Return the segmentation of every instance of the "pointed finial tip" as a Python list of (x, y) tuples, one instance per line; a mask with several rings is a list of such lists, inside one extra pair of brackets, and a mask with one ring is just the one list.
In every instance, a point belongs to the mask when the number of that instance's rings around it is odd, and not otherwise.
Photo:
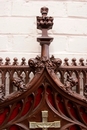
[(49, 10), (48, 8), (44, 6), (45, 7), (42, 7), (40, 11), (42, 15), (47, 15)]

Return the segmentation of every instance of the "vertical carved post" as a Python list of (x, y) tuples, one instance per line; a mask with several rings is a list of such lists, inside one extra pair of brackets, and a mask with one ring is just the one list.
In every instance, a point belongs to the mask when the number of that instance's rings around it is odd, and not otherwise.
[(86, 98), (87, 98), (87, 71), (85, 77), (86, 77), (85, 82), (84, 88), (83, 89), (83, 93)]
[(42, 16), (37, 16), (37, 29), (40, 29), (42, 32), (42, 36), (37, 38), (37, 41), (40, 42), (41, 48), (41, 57), (44, 57), (48, 59), (49, 57), (49, 46), (53, 39), (53, 38), (48, 36), (48, 32), (46, 32), (50, 29), (52, 29), (53, 23), (53, 18), (51, 17), (47, 17), (48, 9), (47, 7), (43, 7), (42, 6), (41, 11)]

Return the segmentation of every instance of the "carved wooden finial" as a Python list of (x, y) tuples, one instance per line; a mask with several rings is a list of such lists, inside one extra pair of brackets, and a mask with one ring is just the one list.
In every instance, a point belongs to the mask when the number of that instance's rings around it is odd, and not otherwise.
[(52, 29), (53, 21), (53, 17), (49, 17), (47, 16), (48, 10), (48, 8), (46, 7), (42, 7), (41, 10), (42, 17), (38, 16), (37, 17), (37, 29), (38, 29), (42, 30), (42, 34), (43, 36), (43, 29), (45, 29), (45, 35), (47, 35), (46, 31), (47, 33), (47, 30)]
[(37, 41), (40, 42), (41, 48), (41, 56), (38, 56), (34, 59), (30, 59), (28, 62), (30, 68), (31, 66), (31, 70), (32, 69), (34, 73), (40, 72), (42, 69), (46, 67), (50, 72), (54, 72), (53, 71), (57, 72), (57, 70), (62, 63), (61, 59), (57, 58), (56, 60), (53, 55), (50, 59), (49, 56), (49, 46), (53, 39), (53, 38), (48, 36), (48, 30), (51, 29), (52, 29), (53, 23), (53, 17), (49, 17), (47, 16), (48, 10), (48, 8), (46, 7), (42, 7), (40, 11), (42, 15), (43, 16), (37, 16), (37, 29), (41, 30), (42, 32), (42, 36), (37, 38)]
[(42, 6), (41, 11), (42, 16), (37, 16), (37, 29), (40, 29), (42, 32), (42, 36), (37, 38), (37, 41), (40, 42), (41, 48), (41, 57), (49, 58), (49, 46), (53, 39), (53, 38), (48, 36), (48, 32), (46, 32), (50, 29), (52, 29), (53, 23), (53, 18), (52, 17), (48, 17), (47, 15), (48, 11), (48, 8), (47, 7), (43, 7)]

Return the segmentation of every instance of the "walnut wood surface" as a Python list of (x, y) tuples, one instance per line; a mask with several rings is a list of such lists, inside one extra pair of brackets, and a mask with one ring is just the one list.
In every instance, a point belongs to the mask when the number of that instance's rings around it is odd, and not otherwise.
[[(48, 9), (49, 8), (43, 7), (41, 10), (42, 15), (41, 17), (37, 16), (37, 28), (41, 30), (42, 30), (42, 36), (36, 39), (40, 42), (41, 48), (41, 56), (37, 56), (36, 58), (30, 59), (29, 58), (28, 65), (26, 65), (25, 60), (25, 58), (22, 58), (22, 62), (21, 65), (18, 65), (18, 61), (15, 57), (12, 66), (10, 63), (10, 59), (6, 57), (6, 61), (4, 65), (2, 60), (4, 59), (0, 58), (0, 71), (2, 78), (2, 84), (0, 88), (0, 130), (30, 130), (29, 126), (29, 122), (41, 122), (42, 118), (41, 111), (48, 111), (48, 122), (59, 121), (60, 121), (61, 125), (61, 127), (56, 130), (87, 130), (87, 100), (86, 96), (87, 92), (86, 88), (87, 84), (87, 67), (84, 62), (84, 60), (82, 57), (79, 61), (79, 65), (77, 65), (76, 60), (75, 58), (72, 59), (72, 63), (73, 64), (69, 65), (68, 60), (68, 58), (65, 58), (64, 63), (63, 65), (61, 58), (55, 58), (54, 56), (50, 57), (49, 56), (49, 46), (53, 38), (48, 37), (47, 30), (52, 28), (53, 22), (53, 18), (51, 17), (47, 17)], [(8, 96), (4, 95), (4, 90), (7, 88), (4, 88), (5, 83), (5, 75), (8, 71), (9, 75), (10, 82), (10, 92)], [(84, 80), (83, 83), (85, 89), (84, 90), (85, 94), (81, 96), (79, 93), (80, 91), (80, 74), (82, 74)], [(32, 80), (29, 79), (29, 76), (31, 72), (32, 72), (34, 76)], [(17, 87), (17, 91), (13, 91), (13, 85)], [(22, 73), (25, 73), (25, 81), (21, 75)], [(18, 77), (16, 78), (13, 76), (16, 71)], [(76, 92), (71, 89), (75, 86), (76, 86)], [(73, 74), (77, 77), (74, 81)], [(48, 128), (52, 130), (53, 130), (57, 128)], [(65, 73), (66, 75), (66, 81), (64, 78)], [(60, 74), (60, 77), (57, 76), (57, 73)], [(40, 130), (40, 128), (37, 129)]]

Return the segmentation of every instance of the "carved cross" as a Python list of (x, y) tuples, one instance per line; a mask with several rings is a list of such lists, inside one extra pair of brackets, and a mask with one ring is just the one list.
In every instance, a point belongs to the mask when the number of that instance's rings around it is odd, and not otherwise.
[(42, 122), (29, 122), (29, 126), (31, 129), (42, 128), (42, 130), (47, 130), (49, 128), (60, 128), (60, 121), (48, 122), (47, 123), (48, 111), (42, 111)]

